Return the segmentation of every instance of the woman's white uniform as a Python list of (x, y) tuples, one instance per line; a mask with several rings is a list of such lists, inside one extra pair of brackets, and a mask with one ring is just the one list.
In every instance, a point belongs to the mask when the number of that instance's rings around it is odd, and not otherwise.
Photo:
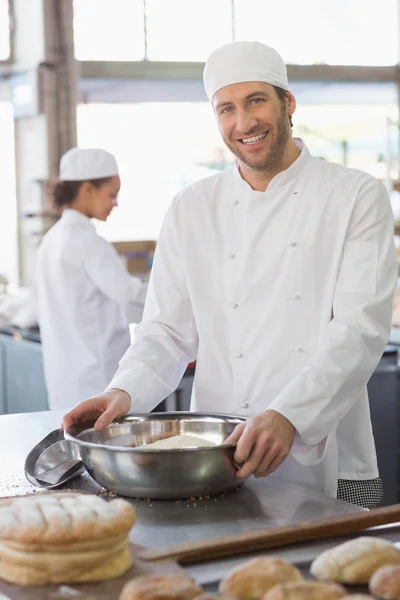
[(141, 321), (147, 287), (139, 278), (132, 277), (126, 270), (114, 247), (98, 235), (89, 218), (75, 210), (65, 209), (60, 219), (44, 237), (38, 255), (36, 283), (39, 319), (43, 350), (44, 371), (48, 393), (48, 402), (51, 409), (69, 409), (77, 403), (104, 390), (118, 367), (119, 361), (130, 344), (129, 323)]

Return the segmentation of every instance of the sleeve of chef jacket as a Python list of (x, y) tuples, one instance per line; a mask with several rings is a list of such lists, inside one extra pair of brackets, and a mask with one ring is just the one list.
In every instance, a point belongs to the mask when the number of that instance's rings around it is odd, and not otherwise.
[(128, 322), (137, 323), (141, 321), (144, 307), (147, 290), (147, 283), (143, 283), (139, 278), (131, 276), (125, 268), (117, 252), (113, 246), (103, 238), (95, 234), (88, 239), (83, 252), (82, 258), (84, 268), (88, 276), (102, 293), (120, 304)]
[(134, 341), (120, 362), (119, 368), (107, 389), (118, 388), (127, 391), (131, 397), (131, 410), (136, 412), (149, 411), (176, 389), (187, 367), (197, 357), (198, 339), (191, 303), (181, 262), (180, 238), (175, 215), (175, 209), (179, 199), (175, 198), (165, 218), (158, 240), (150, 279), (143, 320), (135, 329)]
[(316, 462), (322, 459), (324, 442), (360, 396), (364, 387), (373, 373), (382, 355), (390, 335), (394, 291), (397, 278), (397, 265), (393, 237), (393, 216), (387, 192), (381, 182), (370, 179), (361, 186), (349, 223), (335, 289), (332, 311), (332, 319), (326, 329), (318, 347), (298, 375), (286, 386), (269, 407), (282, 414), (291, 421), (297, 432), (292, 451), (296, 452), (296, 441), (308, 445), (320, 445)]

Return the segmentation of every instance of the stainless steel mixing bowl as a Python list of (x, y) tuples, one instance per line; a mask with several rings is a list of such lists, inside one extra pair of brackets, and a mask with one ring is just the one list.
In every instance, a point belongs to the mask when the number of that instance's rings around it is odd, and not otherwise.
[[(121, 495), (140, 498), (165, 499), (178, 499), (222, 493), (233, 489), (241, 483), (236, 477), (237, 468), (234, 463), (235, 445), (221, 445), (244, 418), (235, 416), (187, 412), (166, 413), (132, 414), (117, 420), (104, 430), (95, 432), (92, 422), (69, 428), (64, 434), (66, 439), (77, 446), (77, 450), (89, 473), (100, 485)], [(220, 445), (210, 447), (192, 448), (188, 449), (148, 450), (136, 447), (161, 439), (183, 434), (201, 437)]]

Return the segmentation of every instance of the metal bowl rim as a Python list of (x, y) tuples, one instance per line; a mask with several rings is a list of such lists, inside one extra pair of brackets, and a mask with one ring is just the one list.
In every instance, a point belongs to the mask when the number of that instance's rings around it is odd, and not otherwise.
[[(198, 452), (204, 451), (208, 452), (223, 448), (229, 449), (236, 447), (236, 443), (206, 447), (201, 447), (174, 449), (162, 449), (144, 450), (143, 447), (131, 447), (103, 444), (84, 441), (75, 436), (74, 433), (78, 429), (78, 434), (93, 428), (94, 421), (90, 421), (71, 427), (64, 431), (64, 438), (68, 441), (87, 448), (96, 449), (101, 449), (113, 452), (139, 453), (154, 454), (166, 453), (171, 454), (175, 453)], [(194, 420), (197, 417), (203, 417), (220, 418), (222, 422), (226, 419), (234, 419), (244, 423), (248, 418), (238, 415), (233, 415), (221, 413), (208, 413), (181, 411), (182, 412), (148, 413), (132, 413), (114, 420), (108, 427), (115, 425), (133, 421), (137, 418), (139, 422), (142, 421), (151, 420), (151, 416), (159, 416), (176, 415), (176, 417), (193, 417)], [(146, 415), (150, 416), (146, 419)]]

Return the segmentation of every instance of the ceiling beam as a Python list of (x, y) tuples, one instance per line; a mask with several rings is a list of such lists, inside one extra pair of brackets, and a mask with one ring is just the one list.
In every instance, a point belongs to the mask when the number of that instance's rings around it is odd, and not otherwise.
[[(80, 61), (79, 66), (80, 76), (85, 79), (97, 78), (148, 79), (201, 79), (204, 66), (204, 63), (194, 62), (166, 62), (148, 61), (126, 62)], [(389, 66), (344, 66), (319, 64), (317, 65), (288, 65), (288, 73), (289, 81), (338, 81), (361, 82), (386, 82), (391, 81), (400, 82), (400, 69), (399, 65)]]

